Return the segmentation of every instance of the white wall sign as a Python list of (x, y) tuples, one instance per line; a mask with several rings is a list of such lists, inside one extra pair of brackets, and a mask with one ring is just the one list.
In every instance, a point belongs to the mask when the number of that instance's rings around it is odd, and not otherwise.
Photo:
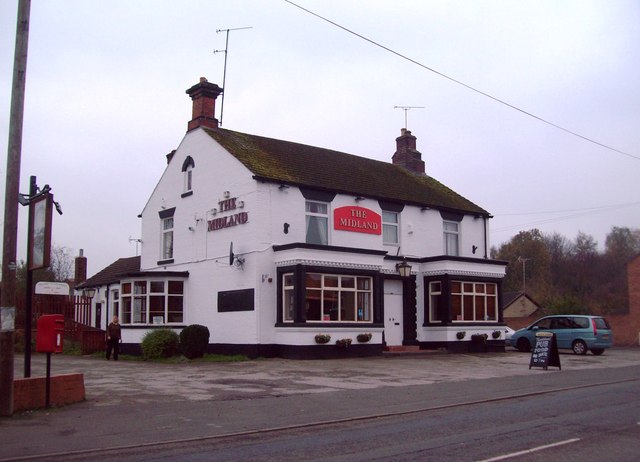
[(39, 282), (36, 284), (35, 293), (37, 294), (60, 295), (70, 295), (70, 290), (68, 283), (56, 282)]

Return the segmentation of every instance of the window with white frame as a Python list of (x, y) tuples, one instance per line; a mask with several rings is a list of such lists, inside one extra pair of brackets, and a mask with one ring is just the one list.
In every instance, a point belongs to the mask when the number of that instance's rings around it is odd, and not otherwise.
[(184, 180), (183, 197), (185, 197), (191, 194), (193, 189), (193, 170), (195, 166), (195, 162), (191, 156), (187, 156), (184, 161), (182, 167), (183, 176)]
[(452, 321), (457, 322), (483, 322), (481, 321), (495, 322), (498, 320), (497, 297), (497, 285), (494, 283), (486, 283), (457, 281), (453, 281), (451, 285), (451, 299)]
[[(332, 274), (307, 273), (305, 277), (305, 304), (304, 308), (307, 322), (339, 322), (372, 323), (373, 277)], [(294, 320), (294, 299), (293, 294), (294, 288), (293, 273), (283, 274), (283, 321), (290, 322)]]
[(459, 248), (460, 226), (459, 222), (443, 220), (444, 242), (444, 247), (445, 255), (454, 256), (459, 256)]
[(173, 217), (168, 217), (161, 220), (162, 225), (162, 248), (161, 259), (166, 260), (173, 259), (173, 235), (174, 221)]
[[(125, 325), (132, 324), (163, 324), (182, 323), (184, 319), (184, 281), (178, 280), (135, 280), (121, 283), (119, 305), (121, 309), (120, 316), (120, 322)], [(114, 298), (114, 308), (116, 303)]]
[(306, 217), (306, 243), (324, 245), (328, 245), (328, 224), (329, 220), (328, 213), (328, 204), (323, 202), (310, 201), (306, 201), (305, 205)]
[(112, 308), (112, 312), (114, 316), (121, 316), (120, 313), (120, 300), (119, 296), (120, 294), (119, 290), (112, 290), (111, 292)]
[(193, 168), (189, 165), (186, 170), (184, 172), (184, 192), (186, 193), (192, 191), (193, 187)]
[(283, 291), (282, 305), (283, 311), (283, 321), (288, 322), (294, 321), (294, 309), (295, 305), (294, 300), (294, 277), (293, 273), (283, 274), (283, 285), (282, 283)]
[(429, 322), (433, 323), (442, 321), (439, 308), (441, 302), (442, 292), (442, 283), (439, 281), (433, 281), (429, 283)]
[(399, 242), (399, 214), (396, 212), (386, 211), (382, 210), (383, 243), (386, 244), (397, 245)]

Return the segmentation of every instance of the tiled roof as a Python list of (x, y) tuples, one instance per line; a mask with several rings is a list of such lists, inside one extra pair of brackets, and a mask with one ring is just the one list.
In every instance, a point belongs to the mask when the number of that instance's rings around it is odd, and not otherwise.
[(283, 183), (348, 194), (353, 194), (375, 199), (391, 201), (445, 210), (472, 213), (488, 216), (488, 212), (455, 192), (433, 178), (425, 175), (417, 175), (399, 166), (346, 153), (280, 140), (241, 133), (220, 128), (214, 129), (205, 128), (206, 132), (251, 171), (258, 180)]
[(136, 256), (134, 257), (120, 258), (113, 263), (82, 283), (76, 286), (76, 289), (80, 289), (88, 287), (96, 287), (119, 282), (121, 278), (128, 274), (140, 272), (140, 256)]
[(531, 301), (535, 305), (540, 309), (540, 306), (532, 297), (527, 294), (520, 291), (511, 291), (507, 292), (503, 292), (503, 308), (507, 307), (523, 296)]

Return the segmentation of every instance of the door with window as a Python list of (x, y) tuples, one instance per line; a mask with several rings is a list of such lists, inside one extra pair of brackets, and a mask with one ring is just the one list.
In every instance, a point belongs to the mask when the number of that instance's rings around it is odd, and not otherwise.
[(384, 283), (384, 329), (385, 341), (387, 346), (401, 346), (403, 343), (403, 284), (401, 280), (386, 280)]

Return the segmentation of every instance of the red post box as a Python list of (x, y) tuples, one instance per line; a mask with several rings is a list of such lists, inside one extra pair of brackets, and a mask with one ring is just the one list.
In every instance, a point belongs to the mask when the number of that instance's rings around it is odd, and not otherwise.
[(36, 349), (37, 352), (48, 352), (61, 353), (63, 348), (64, 322), (64, 316), (60, 314), (54, 314), (50, 315), (44, 315), (40, 316), (37, 322)]

